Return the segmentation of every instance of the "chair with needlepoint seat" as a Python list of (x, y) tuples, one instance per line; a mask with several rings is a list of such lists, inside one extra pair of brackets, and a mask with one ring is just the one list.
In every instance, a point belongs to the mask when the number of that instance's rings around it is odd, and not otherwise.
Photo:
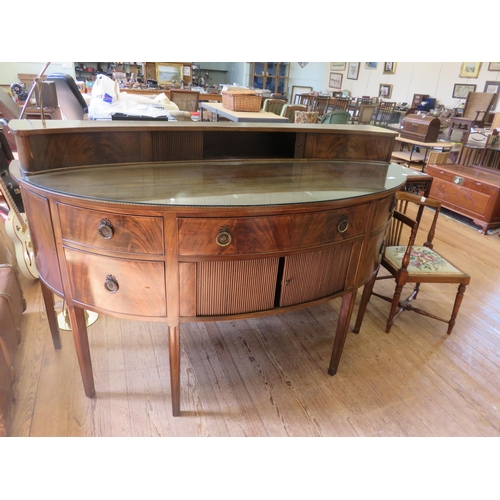
[[(355, 326), (353, 332), (358, 333), (370, 298), (373, 294), (391, 304), (385, 332), (389, 333), (396, 318), (405, 310), (412, 311), (448, 324), (447, 334), (451, 334), (456, 320), (466, 287), (470, 281), (470, 276), (462, 271), (433, 249), (433, 241), (441, 205), (440, 201), (401, 191), (396, 194), (396, 207), (393, 213), (393, 219), (385, 240), (386, 245), (381, 260), (381, 266), (391, 274), (387, 275), (375, 275), (364, 287)], [(422, 283), (445, 284), (454, 284), (458, 286), (450, 318), (446, 318), (413, 306), (411, 301), (416, 300)], [(424, 209), (433, 209), (434, 213), (426, 241), (420, 245), (416, 244), (421, 217)], [(396, 285), (393, 296), (385, 296), (373, 290), (376, 280), (395, 278)], [(403, 288), (408, 284), (414, 284), (413, 290), (406, 300), (401, 299)], [(400, 243), (406, 239), (408, 243)]]

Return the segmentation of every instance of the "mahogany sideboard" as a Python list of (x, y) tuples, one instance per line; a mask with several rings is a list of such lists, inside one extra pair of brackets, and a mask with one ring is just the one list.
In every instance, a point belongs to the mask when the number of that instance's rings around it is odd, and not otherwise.
[(396, 191), (402, 188), (411, 174), (410, 170), (389, 162), (396, 133), (378, 127), (298, 124), (275, 125), (224, 123), (88, 122), (50, 122), (10, 121), (10, 127), (18, 145), (19, 159), (11, 164), (11, 171), (21, 186), (54, 347), (61, 347), (54, 307), (54, 294), (65, 298), (86, 395), (93, 398), (95, 390), (84, 309), (129, 319), (166, 322), (168, 330), (172, 408), (173, 415), (180, 416), (180, 323), (244, 318), (283, 312), (342, 297), (328, 373), (337, 372), (358, 288), (366, 283), (378, 269), (385, 233), (394, 209)]

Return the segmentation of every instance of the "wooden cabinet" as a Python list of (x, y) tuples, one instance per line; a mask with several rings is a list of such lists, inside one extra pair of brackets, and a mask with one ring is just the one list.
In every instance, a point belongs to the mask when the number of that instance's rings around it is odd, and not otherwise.
[(437, 141), (440, 129), (440, 119), (430, 116), (422, 116), (415, 114), (410, 114), (405, 117), (402, 122), (402, 127), (400, 133), (401, 137), (404, 138), (427, 143), (428, 142), (435, 142)]
[(190, 321), (210, 321), (272, 314), (342, 297), (328, 373), (336, 374), (358, 288), (366, 283), (378, 269), (385, 232), (391, 218), (396, 193), (408, 180), (408, 169), (389, 163), (396, 133), (375, 127), (326, 125), (319, 129), (304, 125), (185, 124), (82, 122), (78, 125), (10, 122), (18, 144), (19, 160), (11, 163), (11, 171), (21, 183), (54, 345), (61, 345), (49, 291), (65, 297), (86, 395), (92, 397), (95, 391), (84, 313), (85, 309), (128, 319), (162, 321), (168, 324), (172, 407), (173, 415), (180, 415), (180, 323)]
[(272, 93), (278, 93), (288, 95), (289, 62), (253, 62), (251, 69), (251, 84), (254, 88), (268, 90)]
[(430, 195), (442, 201), (442, 206), (472, 219), (474, 223), (481, 227), (483, 234), (489, 229), (500, 226), (500, 172), (488, 168), (449, 164), (443, 165), (434, 165), (428, 164), (426, 172), (434, 178)]

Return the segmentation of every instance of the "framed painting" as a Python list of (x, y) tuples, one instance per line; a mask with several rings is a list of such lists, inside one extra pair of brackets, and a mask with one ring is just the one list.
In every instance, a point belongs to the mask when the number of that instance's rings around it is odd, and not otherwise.
[(386, 62), (385, 61), (384, 66), (383, 74), (395, 74), (396, 70), (396, 62)]
[(459, 83), (454, 85), (452, 97), (455, 98), (462, 99), (466, 99), (469, 92), (473, 92), (477, 89), (475, 84), (461, 84)]
[(359, 75), (360, 62), (350, 62), (348, 63), (347, 74), (347, 79), (357, 80)]
[(332, 71), (336, 71), (345, 70), (345, 62), (331, 62), (330, 65), (330, 70)]
[(500, 62), (490, 62), (488, 68), (489, 71), (500, 71)]
[(376, 62), (365, 62), (365, 69), (374, 70), (372, 69), (377, 69), (378, 63)]
[(484, 92), (491, 93), (499, 93), (500, 91), (500, 82), (498, 81), (486, 81), (485, 83)]
[(478, 77), (481, 66), (481, 62), (464, 62), (462, 64), (460, 72), (459, 77), (466, 78), (476, 78)]
[(178, 85), (183, 79), (183, 64), (177, 63), (156, 63), (156, 79), (158, 84), (167, 86), (174, 85)]
[(393, 86), (390, 84), (380, 84), (379, 89), (379, 97), (382, 98), (390, 99), (392, 94), (392, 90)]
[(329, 83), (329, 87), (332, 88), (337, 89), (341, 89), (342, 87), (343, 74), (339, 73), (330, 72)]

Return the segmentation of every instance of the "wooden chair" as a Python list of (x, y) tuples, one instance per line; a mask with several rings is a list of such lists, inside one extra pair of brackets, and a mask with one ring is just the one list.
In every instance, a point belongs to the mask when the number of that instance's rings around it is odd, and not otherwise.
[(328, 109), (329, 112), (334, 111), (348, 111), (351, 100), (349, 97), (336, 97), (333, 103), (330, 99), (330, 103)]
[(356, 123), (358, 120), (359, 113), (362, 105), (367, 105), (372, 103), (371, 98), (369, 97), (359, 97), (361, 98), (357, 98), (355, 104), (352, 116), (352, 123)]
[(313, 102), (312, 111), (317, 111), (318, 115), (320, 118), (328, 112), (329, 103), (330, 101), (330, 97), (328, 96), (316, 96)]
[(176, 104), (180, 108), (178, 109), (182, 111), (197, 112), (199, 107), (199, 92), (195, 91), (176, 89), (170, 89), (170, 100)]
[[(433, 241), (441, 205), (440, 201), (401, 191), (396, 194), (396, 207), (393, 213), (393, 220), (386, 236), (385, 245), (380, 265), (388, 271), (391, 275), (375, 276), (364, 287), (355, 326), (353, 331), (358, 334), (371, 294), (391, 303), (385, 331), (389, 333), (395, 319), (405, 310), (413, 311), (448, 324), (447, 335), (452, 333), (466, 287), (470, 281), (470, 276), (459, 269), (442, 256), (433, 250)], [(430, 283), (459, 284), (450, 319), (446, 319), (411, 305), (411, 301), (417, 298), (421, 283)], [(425, 207), (433, 208), (435, 212), (425, 243), (417, 247), (416, 243), (421, 217)], [(376, 280), (394, 278), (397, 283), (392, 297), (388, 297), (373, 291)], [(400, 300), (403, 289), (406, 284), (414, 284), (413, 291), (406, 300)], [(402, 244), (406, 237), (408, 242)]]
[(290, 104), (285, 104), (281, 112), (280, 116), (288, 118), (290, 123), (294, 123), (295, 121), (295, 111), (307, 111), (307, 107), (308, 106), (295, 104), (296, 105)]
[(466, 144), (470, 134), (472, 127), (478, 127), (483, 128), (487, 117), (491, 108), (492, 108), (496, 101), (497, 94), (484, 92), (469, 92), (464, 107), (462, 117), (454, 116), (450, 118), (447, 138), (450, 140), (453, 131), (462, 131), (462, 136), (461, 140), (462, 144)]
[(378, 109), (375, 116), (373, 124), (377, 126), (387, 127), (391, 119), (396, 103), (394, 102), (383, 101), (378, 104)]
[(264, 100), (263, 106), (262, 110), (264, 111), (273, 113), (277, 115), (280, 115), (283, 108), (286, 103), (286, 100), (269, 98)]
[(315, 96), (312, 94), (300, 94), (298, 98), (298, 104), (303, 105), (307, 107), (308, 111), (312, 111), (312, 108)]
[(351, 116), (349, 112), (345, 111), (334, 111), (324, 115), (320, 119), (320, 124), (347, 124)]
[(353, 123), (364, 124), (371, 124), (374, 115), (376, 111), (377, 106), (374, 104), (362, 104), (359, 111), (356, 120), (353, 116)]

